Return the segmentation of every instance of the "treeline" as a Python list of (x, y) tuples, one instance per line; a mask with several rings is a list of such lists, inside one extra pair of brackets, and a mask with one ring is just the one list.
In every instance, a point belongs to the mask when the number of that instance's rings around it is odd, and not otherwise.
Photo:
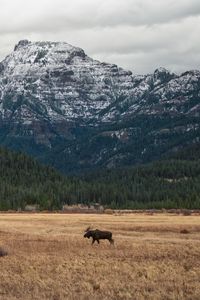
[(79, 177), (69, 177), (62, 175), (50, 167), (43, 166), (33, 159), (21, 153), (17, 153), (1, 148), (0, 151), (0, 210), (17, 209), (19, 208), (24, 209), (25, 205), (30, 204), (39, 204), (41, 209), (61, 209), (63, 204), (73, 204), (80, 203), (89, 204), (98, 202), (107, 207), (116, 208), (140, 209), (157, 208), (186, 208), (191, 209), (200, 208), (200, 152), (195, 148), (195, 156), (190, 147), (189, 151), (182, 152), (174, 158), (167, 159), (149, 164), (140, 166), (120, 169), (104, 170), (96, 172)]
[(41, 209), (57, 209), (61, 207), (61, 204), (65, 202), (69, 195), (71, 195), (71, 190), (76, 190), (78, 180), (74, 180), (73, 178), (66, 178), (50, 167), (43, 166), (34, 159), (22, 153), (17, 153), (0, 147), (0, 210), (16, 209), (20, 208), (23, 209), (28, 204), (39, 204)]
[(108, 170), (100, 173), (96, 176), (93, 174), (86, 179), (96, 193), (96, 199), (101, 199), (102, 204), (109, 204), (110, 207), (115, 208), (143, 209), (154, 208), (160, 209), (163, 208), (186, 208), (190, 209), (195, 208), (200, 208), (200, 160), (196, 161), (166, 160), (138, 167), (118, 170)]

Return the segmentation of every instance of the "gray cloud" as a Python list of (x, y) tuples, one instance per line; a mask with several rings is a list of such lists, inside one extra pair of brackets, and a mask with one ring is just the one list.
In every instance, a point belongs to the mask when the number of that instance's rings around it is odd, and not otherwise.
[(0, 0), (1, 4), (0, 17), (0, 59), (10, 52), (19, 39), (27, 38), (31, 40), (56, 40), (65, 41), (80, 47), (84, 48), (87, 54), (97, 59), (119, 64), (123, 67), (130, 69), (137, 73), (152, 72), (157, 66), (164, 66), (179, 72), (189, 69), (195, 68), (199, 68), (199, 62), (200, 44), (199, 40), (200, 26), (200, 0), (194, 0), (98, 0), (75, 0), (71, 1), (61, 0), (40, 0), (31, 1), (19, 0), (15, 1), (7, 0)]

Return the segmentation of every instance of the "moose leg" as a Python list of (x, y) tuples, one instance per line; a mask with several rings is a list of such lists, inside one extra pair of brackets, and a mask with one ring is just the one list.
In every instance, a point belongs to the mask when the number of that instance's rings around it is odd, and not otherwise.
[(93, 245), (95, 241), (97, 241), (99, 245), (99, 243), (100, 243), (98, 239), (94, 239), (93, 237), (92, 244)]
[(114, 245), (114, 241), (111, 237), (111, 239), (109, 239), (110, 244)]

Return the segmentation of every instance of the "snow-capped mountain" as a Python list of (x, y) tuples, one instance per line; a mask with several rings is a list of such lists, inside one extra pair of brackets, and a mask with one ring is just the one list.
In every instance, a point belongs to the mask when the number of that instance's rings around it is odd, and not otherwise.
[[(0, 64), (2, 113), (3, 118), (13, 113), (12, 109), (6, 105), (8, 97), (16, 108), (17, 103), (23, 99), (22, 103), (15, 110), (15, 114), (20, 113), (20, 117), (24, 122), (31, 121), (41, 117), (51, 121), (64, 120), (74, 120), (82, 118), (85, 120), (94, 119), (102, 110), (106, 108), (122, 94), (128, 96), (133, 88), (133, 79), (130, 72), (117, 67), (118, 66), (98, 62), (88, 57), (82, 49), (70, 45), (66, 43), (60, 43), (40, 42), (32, 43), (24, 39), (17, 44), (14, 51)], [(36, 114), (36, 106), (38, 111)]]
[(195, 142), (199, 137), (200, 95), (200, 71), (189, 71), (179, 75), (170, 72), (163, 68), (157, 69), (153, 74), (143, 75), (135, 75), (113, 64), (102, 63), (87, 56), (81, 48), (74, 47), (66, 43), (50, 42), (31, 42), (27, 40), (21, 40), (15, 47), (14, 51), (0, 63), (0, 142), (11, 147), (27, 151), (47, 162), (56, 165), (61, 164), (60, 168), (71, 170), (89, 168), (93, 165), (98, 166), (112, 166), (149, 160), (182, 145), (181, 136), (184, 135), (185, 143)]

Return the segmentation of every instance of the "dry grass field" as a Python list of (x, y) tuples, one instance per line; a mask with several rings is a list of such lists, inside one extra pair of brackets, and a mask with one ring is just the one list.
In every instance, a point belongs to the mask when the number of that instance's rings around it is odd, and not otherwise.
[[(136, 300), (145, 299), (151, 300), (164, 299), (183, 299), (200, 300), (200, 216), (181, 216), (162, 214), (149, 215), (141, 214), (117, 215), (46, 214), (0, 214), (0, 247), (8, 251), (8, 255), (0, 258), (0, 299), (6, 300), (23, 299), (50, 299), (54, 300), (65, 299), (102, 299), (119, 299), (123, 300), (128, 299)], [(115, 242), (115, 246), (110, 245), (108, 241), (102, 241), (98, 244), (91, 245), (91, 240), (83, 239), (83, 231), (90, 224), (94, 229), (98, 228), (112, 231)], [(179, 232), (185, 229), (190, 232), (186, 234)]]

